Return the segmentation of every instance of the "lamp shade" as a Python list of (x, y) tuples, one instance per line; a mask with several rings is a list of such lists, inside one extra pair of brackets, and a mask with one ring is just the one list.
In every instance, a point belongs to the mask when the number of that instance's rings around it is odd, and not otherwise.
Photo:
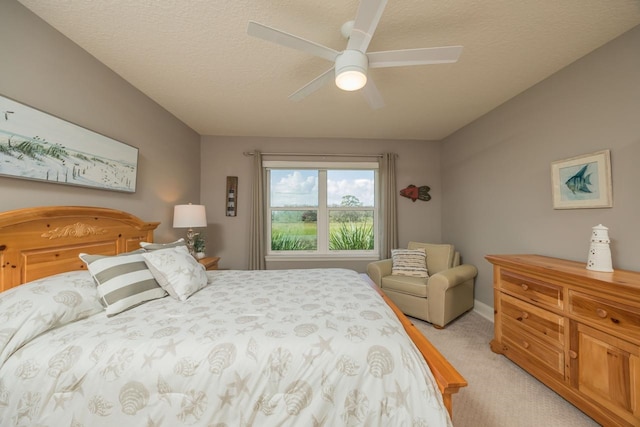
[(188, 204), (186, 205), (176, 205), (174, 208), (173, 228), (182, 228), (205, 227), (207, 224), (205, 205), (198, 205)]

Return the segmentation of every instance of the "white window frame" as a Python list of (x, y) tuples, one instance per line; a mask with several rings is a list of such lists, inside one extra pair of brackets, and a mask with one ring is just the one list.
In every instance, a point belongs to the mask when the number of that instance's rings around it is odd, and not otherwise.
[[(263, 168), (266, 172), (265, 217), (266, 247), (266, 261), (293, 261), (312, 260), (316, 261), (347, 260), (379, 260), (379, 202), (380, 198), (379, 187), (379, 162), (329, 162), (307, 161), (263, 161)], [(271, 207), (271, 181), (270, 172), (274, 169), (303, 170), (318, 170), (318, 196), (317, 219), (318, 240), (316, 250), (300, 251), (271, 251), (271, 225), (272, 210), (296, 210), (305, 211), (317, 208), (308, 206), (302, 207)], [(329, 210), (360, 210), (373, 212), (374, 236), (374, 248), (370, 250), (353, 250), (343, 251), (329, 250)], [(327, 170), (357, 170), (374, 170), (374, 207), (327, 207)]]

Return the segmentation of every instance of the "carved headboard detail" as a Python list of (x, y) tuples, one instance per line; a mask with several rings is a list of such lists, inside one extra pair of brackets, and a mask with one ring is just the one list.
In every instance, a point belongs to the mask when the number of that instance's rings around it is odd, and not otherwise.
[(77, 223), (54, 229), (42, 234), (42, 237), (48, 237), (49, 239), (53, 239), (63, 237), (85, 237), (91, 235), (98, 235), (107, 233), (107, 229), (99, 227), (86, 224), (85, 223), (77, 222)]
[(67, 271), (86, 269), (85, 264), (77, 257), (80, 252), (95, 254), (113, 255), (138, 249), (140, 241), (153, 241), (153, 232), (159, 224), (158, 222), (145, 222), (137, 217), (125, 212), (106, 208), (71, 206), (52, 206), (20, 209), (0, 213), (0, 292), (32, 280)]

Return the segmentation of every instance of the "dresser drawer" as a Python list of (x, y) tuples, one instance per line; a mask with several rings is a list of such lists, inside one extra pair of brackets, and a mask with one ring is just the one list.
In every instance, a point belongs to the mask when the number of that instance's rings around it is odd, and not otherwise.
[(539, 339), (535, 336), (522, 328), (517, 323), (507, 320), (502, 324), (502, 342), (504, 354), (518, 363), (522, 366), (531, 364), (537, 367), (561, 380), (564, 378), (564, 352), (562, 348), (553, 346)]
[(541, 339), (560, 346), (564, 345), (564, 325), (565, 321), (563, 317), (535, 306), (531, 304), (517, 299), (508, 295), (504, 294), (500, 302), (502, 322), (509, 322), (520, 325), (525, 330)]
[(499, 285), (502, 290), (526, 300), (532, 302), (551, 308), (563, 310), (563, 287), (545, 282), (538, 279), (503, 269), (500, 273), (500, 278)]
[(604, 327), (616, 334), (622, 334), (636, 339), (640, 339), (640, 308), (626, 305), (574, 291), (570, 291), (569, 296), (569, 312), (577, 317), (577, 319), (587, 323)]

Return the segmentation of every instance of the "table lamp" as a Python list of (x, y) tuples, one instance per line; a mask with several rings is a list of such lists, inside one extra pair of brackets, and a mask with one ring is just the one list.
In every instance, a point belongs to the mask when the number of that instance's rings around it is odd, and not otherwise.
[(185, 205), (175, 205), (174, 210), (173, 228), (188, 228), (187, 233), (187, 247), (190, 253), (195, 257), (194, 246), (194, 240), (195, 234), (193, 230), (194, 227), (206, 227), (207, 223), (206, 214), (204, 205), (194, 205), (190, 203)]

